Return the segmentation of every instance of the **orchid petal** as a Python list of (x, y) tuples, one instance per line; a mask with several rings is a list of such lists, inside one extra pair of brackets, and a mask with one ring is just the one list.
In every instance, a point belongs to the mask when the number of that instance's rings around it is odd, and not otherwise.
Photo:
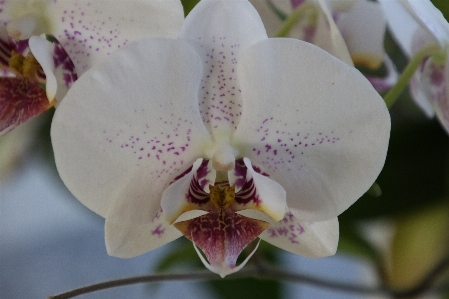
[(267, 38), (264, 27), (257, 12), (251, 4), (245, 0), (232, 1), (232, 6), (228, 1), (202, 0), (187, 17), (181, 30), (180, 37), (190, 40), (204, 62), (204, 70), (198, 98), (200, 111), (204, 122), (210, 132), (218, 139), (223, 135), (228, 137), (234, 130), (240, 119), (242, 100), (240, 92), (240, 86), (235, 71), (238, 64), (240, 55), (250, 46), (256, 42)]
[(358, 2), (350, 9), (348, 13), (338, 19), (337, 24), (345, 41), (353, 61), (357, 65), (363, 65), (375, 70), (381, 65), (385, 55), (385, 51), (383, 45), (387, 21), (382, 10), (381, 6), (377, 3), (370, 1), (363, 0)]
[(346, 209), (370, 188), (383, 166), (386, 156), (390, 126), (390, 118), (384, 102), (368, 81), (357, 71), (312, 45), (298, 40), (288, 39), (271, 39), (260, 42), (247, 50), (241, 58), (238, 74), (242, 87), (242, 94), (245, 99), (242, 118), (234, 137), (234, 141), (242, 156), (248, 157), (253, 164), (262, 166), (270, 174), (270, 178), (280, 183), (287, 193), (287, 206), (299, 211), (295, 216), (304, 221), (320, 221), (334, 218)]
[[(202, 206), (194, 201), (190, 193), (190, 189), (192, 182), (198, 182), (208, 174), (203, 172), (204, 177), (198, 179), (198, 170), (201, 168), (207, 168), (207, 164), (203, 166), (203, 159), (198, 159), (193, 164), (192, 168), (189, 173), (178, 179), (167, 187), (162, 194), (161, 205), (166, 221), (171, 224), (176, 221), (181, 214), (194, 210), (198, 210)], [(205, 185), (213, 184), (214, 180), (207, 180), (207, 183), (201, 182)]]
[(449, 132), (449, 63), (442, 64), (440, 63), (436, 63), (431, 59), (425, 63), (424, 68), (419, 76), (421, 87), (439, 120), (446, 132)]
[(77, 74), (80, 75), (103, 59), (115, 50), (132, 41), (138, 40), (143, 38), (161, 36), (176, 37), (184, 19), (183, 9), (180, 0), (165, 0), (149, 1), (145, 0), (121, 1), (99, 0), (92, 1), (84, 0), (75, 1), (71, 0), (62, 0), (48, 5), (48, 14), (52, 20), (52, 32), (45, 32), (53, 34), (65, 49), (75, 65)]
[(332, 55), (338, 58), (352, 67), (354, 65), (351, 58), (347, 47), (345, 41), (342, 36), (333, 18), (329, 8), (325, 1), (326, 0), (317, 0), (319, 9), (321, 10), (318, 21), (317, 28), (316, 36), (314, 40), (314, 44), (319, 47), (325, 50)]
[(444, 17), (440, 10), (435, 7), (430, 0), (398, 0), (403, 6), (411, 15), (415, 20), (419, 22), (421, 26), (430, 32), (435, 39), (437, 39), (440, 45), (445, 45), (449, 40), (449, 25), (447, 21)]
[(64, 97), (71, 86), (78, 78), (72, 62), (65, 51), (60, 44), (56, 41), (52, 43), (40, 37), (34, 36), (29, 39), (29, 46), (31, 51), (41, 66), (46, 76), (46, 92), (50, 102), (54, 99), (60, 102)]
[(107, 217), (105, 224), (105, 238), (107, 251), (109, 255), (124, 258), (134, 257), (162, 246), (176, 239), (182, 235), (178, 230), (164, 221), (164, 217), (162, 215), (162, 210), (160, 210), (149, 224), (135, 225), (118, 222), (117, 223)]
[(244, 186), (236, 195), (235, 202), (235, 206), (238, 210), (251, 209), (258, 210), (266, 214), (276, 221), (278, 221), (284, 218), (286, 207), (286, 192), (277, 182), (263, 175), (256, 172), (252, 167), (251, 162), (248, 158), (244, 158), (243, 161), (247, 170), (246, 181)]
[(255, 210), (248, 210), (240, 211), (237, 213), (249, 218), (256, 219), (270, 223), (270, 227), (263, 232), (259, 237), (269, 243), (284, 250), (303, 256), (313, 258), (335, 255), (337, 249), (339, 237), (339, 229), (338, 220), (336, 217), (326, 221), (316, 222), (302, 221), (294, 215), (297, 211), (293, 209), (287, 209), (284, 218), (278, 222), (272, 219), (265, 214)]
[[(399, 45), (408, 57), (412, 57), (417, 50), (415, 46), (415, 36), (418, 32), (423, 30), (418, 22), (402, 4), (397, 0), (380, 0), (378, 1), (381, 5), (387, 18), (389, 27), (396, 40), (398, 41)], [(422, 44), (424, 44), (433, 40), (432, 36), (429, 34), (421, 34), (422, 36), (426, 36), (427, 41)]]
[(431, 118), (435, 116), (435, 111), (432, 105), (424, 91), (421, 86), (421, 84), (420, 79), (422, 75), (418, 70), (411, 79), (409, 85), (410, 83), (410, 91), (413, 99), (418, 106), (424, 113), (428, 118)]
[(334, 255), (337, 249), (339, 237), (339, 229), (338, 220), (336, 217), (326, 221), (318, 222), (308, 222), (298, 220), (291, 212), (287, 212), (285, 218), (278, 222), (270, 221), (270, 227), (262, 233), (259, 237), (267, 242), (284, 250), (303, 256), (313, 258), (324, 257)]
[(198, 110), (197, 97), (202, 67), (200, 59), (193, 49), (185, 42), (166, 38), (153, 38), (139, 41), (115, 52), (108, 60), (94, 68), (76, 81), (57, 110), (53, 119), (51, 134), (56, 163), (59, 173), (69, 190), (87, 207), (104, 217), (112, 217), (114, 222), (127, 222), (137, 224), (147, 224), (159, 210), (162, 192), (175, 177), (187, 169), (201, 154), (201, 150), (210, 140), (210, 136), (203, 124)]

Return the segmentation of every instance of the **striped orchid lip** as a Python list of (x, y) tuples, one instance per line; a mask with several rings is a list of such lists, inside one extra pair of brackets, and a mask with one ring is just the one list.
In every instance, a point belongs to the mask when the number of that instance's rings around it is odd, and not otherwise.
[(83, 74), (70, 89), (54, 116), (51, 133), (58, 172), (69, 190), (86, 206), (106, 219), (105, 226), (106, 247), (109, 254), (120, 257), (132, 257), (166, 244), (183, 235), (192, 240), (206, 267), (223, 276), (239, 270), (244, 264), (237, 265), (236, 260), (241, 251), (257, 237), (288, 251), (310, 257), (320, 257), (334, 254), (338, 243), (338, 215), (356, 201), (373, 183), (383, 166), (388, 145), (390, 121), (385, 103), (372, 86), (358, 71), (313, 45), (295, 39), (269, 39), (257, 12), (247, 0), (201, 0), (187, 16), (177, 38), (156, 37), (137, 41), (112, 53), (108, 59)]
[[(251, 201), (256, 205), (260, 203), (257, 194), (253, 179), (245, 180), (245, 184), (236, 193), (236, 185), (230, 186), (228, 181), (215, 182), (215, 185), (209, 185), (209, 194), (200, 185), (198, 181), (199, 177), (195, 175), (191, 182), (187, 197), (189, 202), (198, 206), (197, 208), (201, 210), (207, 211), (207, 214), (188, 220), (174, 223), (174, 227), (201, 249), (206, 255), (208, 262), (201, 258), (206, 267), (219, 274), (224, 276), (239, 270), (245, 265), (248, 259), (244, 261), (241, 265), (236, 266), (237, 259), (241, 252), (246, 246), (260, 235), (260, 234), (271, 225), (267, 222), (242, 216), (237, 213), (243, 206)], [(204, 160), (202, 161), (207, 163), (210, 161)]]

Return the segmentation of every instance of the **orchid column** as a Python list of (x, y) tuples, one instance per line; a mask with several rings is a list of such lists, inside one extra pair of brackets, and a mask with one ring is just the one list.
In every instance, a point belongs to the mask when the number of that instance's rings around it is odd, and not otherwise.
[(85, 205), (106, 219), (106, 245), (110, 254), (122, 257), (132, 257), (153, 249), (184, 235), (204, 251), (208, 261), (199, 255), (206, 267), (223, 276), (236, 271), (244, 265), (236, 266), (237, 257), (246, 245), (258, 237), (288, 251), (311, 257), (334, 255), (338, 241), (338, 215), (356, 201), (373, 183), (383, 166), (388, 144), (390, 125), (389, 114), (383, 101), (371, 85), (358, 71), (313, 45), (295, 39), (268, 39), (259, 15), (248, 1), (202, 0), (185, 20), (178, 39), (152, 38), (132, 43), (112, 54), (106, 61), (86, 72), (73, 86), (56, 112), (52, 126), (52, 139), (58, 171), (70, 191)]

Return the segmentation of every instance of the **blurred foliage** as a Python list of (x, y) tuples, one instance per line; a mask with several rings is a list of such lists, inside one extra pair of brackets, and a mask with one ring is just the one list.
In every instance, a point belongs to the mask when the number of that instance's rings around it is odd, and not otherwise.
[(164, 272), (171, 269), (175, 267), (184, 266), (198, 268), (202, 266), (202, 264), (192, 244), (188, 239), (184, 238), (178, 238), (172, 245), (170, 250), (166, 254), (155, 266), (154, 271), (157, 272)]
[(364, 258), (370, 260), (375, 263), (379, 262), (381, 258), (377, 250), (373, 247), (371, 243), (366, 240), (362, 235), (360, 231), (358, 223), (353, 222), (349, 221), (340, 221), (340, 232), (338, 248), (338, 252), (342, 252), (349, 253), (358, 257)]
[(410, 213), (404, 217), (401, 217), (396, 221), (395, 230), (391, 246), (391, 262), (387, 268), (387, 280), (390, 286), (399, 289), (411, 288), (419, 283), (445, 258), (449, 255), (448, 247), (449, 241), (449, 201), (446, 201), (425, 209), (421, 208)]

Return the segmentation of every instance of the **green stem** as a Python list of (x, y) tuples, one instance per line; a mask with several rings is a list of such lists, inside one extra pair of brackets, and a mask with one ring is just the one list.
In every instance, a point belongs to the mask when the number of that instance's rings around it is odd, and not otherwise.
[(430, 56), (439, 54), (442, 49), (438, 44), (433, 43), (423, 48), (417, 53), (414, 55), (400, 76), (395, 86), (384, 96), (384, 100), (388, 108), (390, 109), (399, 97), (403, 91), (407, 86), (412, 77), (416, 71), (421, 65), (424, 59)]
[(282, 26), (275, 35), (275, 37), (286, 37), (292, 29), (307, 12), (307, 11), (311, 9), (315, 9), (315, 5), (314, 4), (310, 2), (306, 2), (299, 6), (290, 14), (288, 16)]

